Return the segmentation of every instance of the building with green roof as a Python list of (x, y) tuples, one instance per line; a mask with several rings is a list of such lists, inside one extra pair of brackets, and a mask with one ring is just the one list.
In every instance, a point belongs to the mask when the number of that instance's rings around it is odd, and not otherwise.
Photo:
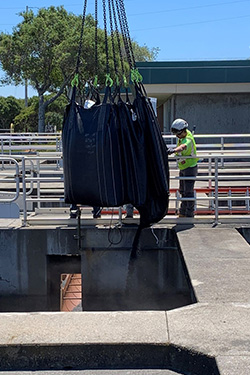
[(171, 124), (174, 119), (180, 117), (187, 120), (191, 129), (195, 124), (197, 133), (201, 134), (212, 133), (250, 133), (250, 60), (239, 60), (235, 61), (206, 61), (140, 62), (136, 64), (143, 77), (143, 82), (145, 86), (148, 96), (157, 98), (157, 106), (158, 118), (161, 126), (164, 133), (169, 133)]

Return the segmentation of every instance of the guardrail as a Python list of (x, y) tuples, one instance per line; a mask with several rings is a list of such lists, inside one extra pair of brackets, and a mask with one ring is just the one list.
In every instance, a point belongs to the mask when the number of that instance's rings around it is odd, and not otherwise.
[[(214, 223), (217, 224), (222, 214), (236, 214), (243, 215), (250, 214), (250, 147), (240, 151), (226, 149), (220, 150), (199, 150), (197, 154), (200, 160), (198, 164), (198, 174), (195, 185), (195, 189), (196, 215), (209, 215), (214, 217)], [(35, 208), (41, 208), (51, 206), (64, 206), (64, 186), (62, 162), (62, 155), (61, 151), (44, 151), (36, 150), (35, 154), (8, 156), (4, 154), (0, 155), (0, 202), (14, 202), (18, 200), (18, 204), (22, 201), (21, 208), (23, 223), (26, 226), (28, 214), (34, 212)], [(174, 155), (169, 158), (170, 174), (170, 200), (169, 215), (173, 215), (177, 212), (181, 200), (193, 200), (193, 198), (181, 198), (178, 190), (179, 178), (177, 164)]]
[[(227, 153), (223, 152), (211, 153), (198, 153), (201, 163), (198, 163), (198, 174), (196, 178), (192, 177), (178, 177), (180, 176), (171, 177), (169, 181), (178, 180), (195, 180), (195, 198), (182, 198), (180, 197), (178, 188), (172, 189), (170, 188), (170, 192), (175, 193), (175, 198), (169, 198), (176, 202), (176, 211), (178, 210), (178, 206), (181, 201), (186, 201), (195, 200), (196, 206), (198, 201), (208, 201), (209, 205), (205, 213), (209, 213), (213, 214), (215, 219), (214, 223), (218, 225), (219, 219), (219, 214), (221, 209), (220, 202), (227, 202), (227, 212), (223, 206), (224, 213), (233, 214), (231, 213), (250, 214), (249, 206), (250, 199), (249, 195), (250, 183), (250, 153), (248, 152), (239, 153), (229, 152)], [(239, 207), (235, 210), (232, 203), (233, 201), (244, 202), (244, 206)], [(199, 182), (203, 182), (206, 181), (207, 186), (197, 186)], [(222, 168), (220, 164), (220, 160), (222, 156), (225, 162)], [(196, 210), (196, 214), (202, 213), (202, 210)], [(204, 166), (207, 166), (207, 173), (205, 173)], [(205, 196), (198, 196), (199, 192), (201, 194), (205, 194)], [(201, 164), (205, 161), (204, 165)]]
[[(44, 151), (53, 151), (58, 152), (62, 150), (61, 143), (61, 133), (0, 133), (0, 154), (6, 154), (10, 155), (15, 154), (22, 154), (26, 155), (32, 153)], [(250, 134), (194, 134), (196, 141), (198, 151), (207, 150), (241, 150), (246, 149), (250, 150)], [(170, 134), (168, 135), (164, 134), (163, 137), (167, 145), (168, 144), (176, 144), (176, 137)]]
[(57, 152), (62, 150), (61, 145), (61, 133), (2, 133), (0, 136), (0, 153), (7, 155), (34, 154), (40, 151), (53, 151)]
[[(239, 154), (234, 153), (223, 155), (225, 159), (225, 165), (223, 169), (220, 168), (219, 161), (221, 157), (221, 153), (214, 155), (208, 154), (202, 154), (203, 158), (198, 168), (198, 176), (196, 177), (195, 198), (182, 198), (180, 197), (177, 185), (180, 179), (177, 171), (170, 158), (170, 203), (174, 201), (175, 207), (173, 208), (170, 204), (169, 214), (174, 214), (178, 210), (178, 206), (182, 200), (195, 200), (196, 204), (196, 215), (200, 215), (209, 214), (214, 216), (214, 223), (218, 224), (221, 212), (230, 214), (237, 213), (243, 215), (250, 213), (249, 207), (250, 203), (249, 189), (250, 185), (250, 168), (247, 170), (242, 162), (236, 168), (232, 169), (232, 163), (237, 163), (237, 160), (249, 160), (244, 164), (250, 165), (250, 155), (245, 153)], [(18, 197), (22, 196), (23, 206), (22, 212), (23, 218), (23, 224), (26, 225), (28, 213), (27, 205), (31, 202), (32, 206), (31, 213), (35, 207), (39, 208), (48, 206), (50, 204), (58, 205), (63, 205), (64, 201), (63, 186), (63, 174), (62, 167), (58, 166), (58, 162), (62, 161), (60, 155), (53, 156), (33, 156), (25, 157), (21, 156), (16, 159), (0, 156), (0, 161), (6, 163), (11, 162), (12, 170), (10, 170), (10, 165), (7, 164), (4, 178), (1, 178), (0, 182), (6, 185), (11, 183), (13, 185), (11, 190), (6, 186), (6, 190), (1, 189), (1, 195), (8, 194), (12, 191), (13, 196), (10, 198), (1, 198), (0, 202), (14, 202)], [(202, 208), (198, 205), (206, 203), (206, 208)], [(235, 207), (236, 202), (240, 202), (241, 206)], [(221, 206), (222, 202), (226, 202), (226, 206)], [(241, 173), (244, 169), (249, 172)], [(234, 161), (228, 162), (233, 159)]]

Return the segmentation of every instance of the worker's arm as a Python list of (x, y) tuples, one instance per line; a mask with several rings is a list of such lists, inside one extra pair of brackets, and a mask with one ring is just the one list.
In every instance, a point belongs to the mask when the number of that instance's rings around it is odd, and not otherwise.
[(187, 148), (187, 145), (185, 144), (181, 144), (181, 145), (174, 148), (168, 148), (168, 154), (178, 153), (181, 152)]
[(181, 144), (181, 145), (176, 147), (173, 151), (176, 153), (178, 153), (184, 151), (187, 147), (187, 145), (185, 144)]

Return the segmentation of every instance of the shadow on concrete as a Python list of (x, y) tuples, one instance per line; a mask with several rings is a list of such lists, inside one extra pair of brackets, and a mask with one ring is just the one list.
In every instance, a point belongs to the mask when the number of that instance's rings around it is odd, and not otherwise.
[(161, 370), (166, 369), (171, 370), (184, 375), (220, 375), (215, 358), (180, 347), (170, 344), (73, 344), (49, 345), (10, 345), (0, 348), (1, 363), (0, 370), (10, 371), (61, 370), (120, 369), (157, 369)]

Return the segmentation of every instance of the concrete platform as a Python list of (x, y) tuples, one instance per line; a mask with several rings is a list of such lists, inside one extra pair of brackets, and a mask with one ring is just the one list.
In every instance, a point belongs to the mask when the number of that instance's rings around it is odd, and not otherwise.
[[(180, 247), (197, 301), (197, 303), (181, 308), (168, 311), (101, 312), (45, 313), (0, 313), (0, 371), (32, 371), (43, 370), (43, 374), (49, 370), (86, 370), (88, 374), (97, 369), (123, 369), (128, 372), (140, 369), (144, 375), (151, 369), (166, 370), (175, 373), (197, 375), (247, 375), (250, 367), (250, 246), (234, 227), (218, 226), (214, 228), (208, 225), (174, 225)], [(18, 222), (13, 221), (4, 225), (13, 225)]]
[[(53, 225), (58, 225), (77, 226), (77, 219), (71, 219), (69, 216), (69, 208), (40, 208), (42, 209), (37, 209), (27, 217), (27, 225), (30, 226)], [(94, 225), (107, 225), (119, 223), (126, 224), (139, 224), (140, 216), (135, 213), (133, 219), (125, 218), (125, 214), (123, 214), (120, 219), (118, 213), (112, 214), (102, 213), (102, 217), (94, 220), (91, 212), (93, 208), (86, 207), (81, 208), (81, 225), (93, 226)], [(197, 215), (193, 218), (179, 218), (178, 215), (166, 215), (160, 222), (159, 224), (171, 225), (172, 224), (206, 224), (211, 225), (215, 224), (215, 215)], [(246, 224), (250, 223), (250, 215), (246, 214), (229, 214), (225, 215), (219, 215), (219, 223), (224, 224)], [(116, 207), (115, 212), (119, 211)]]

